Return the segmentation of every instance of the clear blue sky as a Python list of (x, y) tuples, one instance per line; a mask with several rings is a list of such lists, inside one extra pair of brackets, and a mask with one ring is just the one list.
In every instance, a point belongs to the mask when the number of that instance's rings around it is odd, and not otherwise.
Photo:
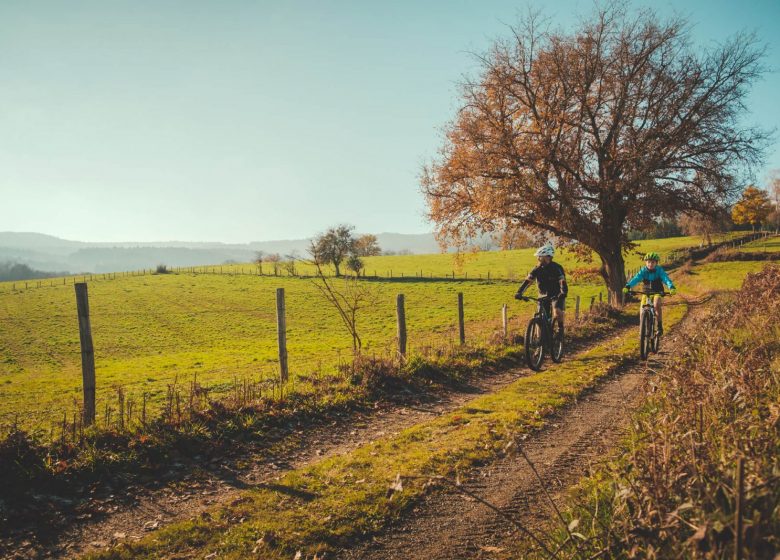
[[(73, 239), (96, 241), (205, 240), (233, 242), (306, 237), (334, 223), (347, 222), (366, 232), (429, 232), (417, 180), (420, 167), (441, 145), (440, 128), (455, 114), (459, 78), (476, 66), (470, 52), (481, 52), (530, 6), (542, 6), (556, 24), (566, 29), (592, 8), (592, 0), (540, 1), (252, 1), (66, 1), (4, 0), (0, 3), (0, 231), (36, 231)], [(755, 30), (770, 49), (767, 65), (780, 70), (779, 0), (748, 1), (698, 0), (687, 2), (653, 2), (662, 13), (681, 12), (695, 22), (694, 37), (702, 44), (713, 44), (742, 29)], [(780, 74), (774, 72), (755, 87), (749, 101), (749, 121), (780, 128)], [(780, 149), (774, 144), (758, 180), (771, 168), (780, 168)]]

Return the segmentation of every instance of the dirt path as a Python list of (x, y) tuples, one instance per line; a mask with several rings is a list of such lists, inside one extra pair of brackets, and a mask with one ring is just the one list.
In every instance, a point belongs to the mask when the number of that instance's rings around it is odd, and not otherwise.
[(341, 559), (410, 559), (441, 560), (503, 557), (509, 547), (518, 543), (518, 531), (506, 516), (518, 521), (544, 539), (542, 528), (555, 514), (541, 486), (560, 504), (563, 493), (588, 472), (591, 466), (605, 456), (625, 432), (632, 412), (652, 387), (652, 371), (662, 366), (686, 341), (685, 328), (695, 323), (700, 310), (695, 310), (665, 339), (661, 352), (647, 363), (628, 366), (601, 384), (598, 388), (575, 404), (561, 411), (549, 421), (546, 428), (523, 443), (523, 449), (539, 474), (538, 479), (524, 457), (515, 455), (499, 460), (476, 471), (462, 484), (465, 489), (499, 509), (500, 514), (474, 499), (452, 489), (433, 493), (399, 523), (371, 541), (341, 552), (335, 556)]

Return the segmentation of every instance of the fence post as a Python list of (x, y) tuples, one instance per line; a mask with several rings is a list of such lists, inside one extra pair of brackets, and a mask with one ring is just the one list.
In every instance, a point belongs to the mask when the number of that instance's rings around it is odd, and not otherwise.
[(736, 477), (736, 495), (735, 528), (735, 543), (734, 556), (735, 560), (741, 560), (742, 556), (742, 541), (743, 525), (742, 514), (744, 495), (744, 462), (742, 456), (737, 460)]
[(89, 426), (95, 422), (95, 394), (96, 390), (95, 369), (94, 351), (89, 314), (87, 283), (76, 283), (75, 287), (81, 351), (83, 386), (83, 421), (85, 426)]
[(595, 297), (597, 296), (593, 296), (591, 297), (590, 306), (590, 310), (592, 310), (595, 302)]
[(502, 304), (502, 318), (503, 332), (503, 336), (505, 340), (508, 338), (508, 323), (507, 304)]
[(396, 300), (397, 324), (398, 350), (401, 359), (406, 358), (406, 350), (407, 338), (405, 314), (405, 303), (403, 294), (398, 294)]
[(461, 345), (465, 345), (465, 333), (464, 316), (463, 293), (459, 291), (457, 301), (458, 299), (458, 313), (459, 335), (459, 340)]
[(602, 292), (599, 292), (599, 303), (602, 303)]
[(285, 295), (284, 288), (276, 288), (276, 295), (277, 328), (278, 338), (278, 350), (280, 369), (280, 379), (281, 383), (286, 383), (288, 379), (288, 360), (286, 344), (286, 325), (285, 302)]
[(580, 295), (577, 295), (575, 299), (575, 321), (579, 321), (580, 309)]

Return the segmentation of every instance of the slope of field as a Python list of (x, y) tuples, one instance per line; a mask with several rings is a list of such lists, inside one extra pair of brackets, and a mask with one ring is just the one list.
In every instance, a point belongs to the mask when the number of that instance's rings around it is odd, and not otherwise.
[(772, 236), (756, 240), (743, 245), (737, 250), (748, 251), (755, 251), (776, 252), (780, 251), (780, 237), (776, 236)]

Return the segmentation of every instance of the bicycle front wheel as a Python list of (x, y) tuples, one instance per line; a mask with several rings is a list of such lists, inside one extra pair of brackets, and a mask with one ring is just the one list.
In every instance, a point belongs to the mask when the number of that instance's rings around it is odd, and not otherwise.
[(553, 320), (552, 325), (551, 357), (554, 363), (561, 363), (564, 353), (564, 328), (555, 320)]
[(658, 353), (660, 346), (660, 341), (661, 337), (658, 333), (658, 327), (656, 323), (654, 330), (653, 328), (652, 346), (652, 350), (654, 353)]
[(640, 353), (641, 359), (646, 360), (652, 349), (652, 341), (653, 335), (652, 318), (650, 312), (643, 312), (641, 317), (640, 330)]
[(543, 325), (541, 319), (535, 318), (529, 322), (526, 332), (525, 339), (525, 354), (528, 365), (533, 371), (539, 371), (544, 359), (544, 348)]

